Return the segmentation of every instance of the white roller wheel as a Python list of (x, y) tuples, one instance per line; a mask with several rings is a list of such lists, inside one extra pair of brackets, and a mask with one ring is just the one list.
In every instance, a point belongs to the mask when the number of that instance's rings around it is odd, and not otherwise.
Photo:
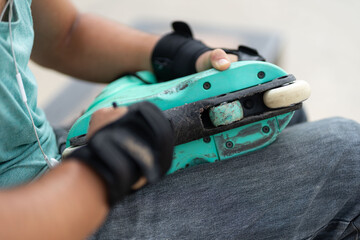
[(281, 86), (281, 87), (269, 90), (264, 94), (263, 99), (265, 105), (270, 108), (278, 108), (287, 107), (304, 101), (310, 97), (311, 91), (309, 84), (305, 81), (301, 80), (298, 80), (294, 82), (287, 85)]

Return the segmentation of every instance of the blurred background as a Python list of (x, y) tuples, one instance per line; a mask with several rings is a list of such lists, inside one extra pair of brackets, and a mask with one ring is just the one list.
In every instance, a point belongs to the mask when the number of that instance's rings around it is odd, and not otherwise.
[[(74, 4), (83, 12), (91, 12), (148, 32), (162, 34), (170, 31), (170, 23), (174, 20), (184, 20), (191, 24), (195, 37), (201, 39), (213, 47), (224, 47), (235, 48), (239, 44), (246, 44), (256, 48), (271, 61), (276, 63), (286, 71), (293, 74), (299, 79), (303, 79), (309, 82), (312, 88), (312, 96), (305, 104), (305, 108), (311, 121), (334, 116), (340, 116), (360, 121), (360, 0), (354, 0), (341, 1), (335, 0), (305, 0), (301, 1), (289, 0), (224, 0), (220, 1), (206, 0), (183, 1), (177, 0), (134, 0), (130, 1), (112, 0), (73, 0)], [(93, 99), (104, 85), (91, 85), (76, 81), (67, 76), (45, 69), (31, 63), (31, 67), (39, 83), (39, 104), (46, 112), (50, 121), (56, 125), (61, 125), (71, 122)]]

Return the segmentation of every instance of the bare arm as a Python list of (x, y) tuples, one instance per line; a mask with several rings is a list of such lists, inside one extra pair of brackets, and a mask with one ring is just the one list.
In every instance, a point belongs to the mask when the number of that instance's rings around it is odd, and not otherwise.
[(91, 233), (98, 227), (105, 217), (108, 211), (105, 195), (105, 191), (101, 181), (88, 167), (76, 161), (68, 161), (58, 167), (43, 177), (38, 181), (16, 189), (0, 192), (0, 239), (82, 239)]
[[(108, 212), (108, 201), (104, 183), (90, 168), (76, 160), (69, 159), (38, 180), (27, 185), (13, 189), (4, 191), (0, 191), (0, 239), (68, 239), (83, 239), (95, 231), (100, 225)], [(107, 124), (121, 117), (127, 112), (127, 108), (115, 108), (101, 109), (94, 113), (88, 132), (88, 137), (91, 137), (94, 133)], [(141, 188), (143, 184), (137, 186), (133, 186), (134, 189)]]
[(4, 1), (6, 0), (0, 0), (0, 14), (2, 12), (6, 2)]
[[(150, 58), (153, 49), (160, 37), (152, 35), (127, 27), (116, 22), (92, 15), (79, 13), (69, 0), (33, 0), (32, 9), (34, 21), (35, 39), (33, 51), (31, 56), (34, 61), (42, 65), (56, 70), (72, 76), (91, 81), (100, 82), (109, 82), (115, 79), (124, 73), (142, 70), (152, 70)], [(226, 70), (230, 65), (230, 61), (236, 61), (238, 58), (231, 54), (227, 55), (224, 51), (218, 49), (214, 51), (205, 53), (199, 57), (195, 67), (199, 71), (214, 67), (220, 70)], [(228, 61), (219, 61), (223, 59)]]
[(141, 32), (127, 27), (113, 21), (92, 15), (79, 13), (70, 1), (64, 0), (34, 0), (32, 4), (32, 9), (34, 22), (35, 38), (34, 46), (32, 54), (32, 59), (42, 65), (76, 77), (92, 81), (103, 82), (109, 82), (125, 72), (141, 70), (151, 70), (150, 61), (151, 52), (159, 37)]

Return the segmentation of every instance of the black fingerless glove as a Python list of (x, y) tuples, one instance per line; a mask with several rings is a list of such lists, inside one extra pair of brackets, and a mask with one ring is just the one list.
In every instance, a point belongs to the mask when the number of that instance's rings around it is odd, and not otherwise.
[(190, 28), (185, 22), (173, 22), (172, 24), (173, 32), (161, 38), (156, 45), (153, 51), (151, 60), (154, 72), (158, 82), (161, 82), (196, 73), (195, 63), (198, 57), (203, 53), (210, 50), (212, 50), (200, 41), (194, 39)]
[[(154, 73), (159, 83), (160, 82), (166, 81), (196, 73), (196, 62), (199, 56), (205, 52), (214, 49), (210, 48), (200, 41), (194, 39), (190, 28), (185, 22), (173, 22), (172, 26), (174, 31), (171, 33), (166, 35), (159, 40), (153, 51), (151, 59)], [(223, 49), (228, 53), (234, 54), (238, 56), (239, 61), (252, 60), (265, 61), (265, 59), (258, 54), (256, 50), (245, 46), (239, 46), (238, 50)]]
[(84, 163), (94, 170), (104, 181), (107, 190), (109, 206), (112, 206), (125, 196), (131, 192), (131, 186), (138, 180), (140, 176), (145, 176), (149, 183), (156, 182), (162, 176), (166, 174), (171, 165), (173, 154), (174, 141), (172, 128), (168, 120), (163, 116), (161, 111), (154, 105), (148, 102), (144, 102), (130, 106), (125, 116), (108, 125), (101, 129), (92, 136), (87, 145), (76, 150), (68, 158), (74, 158)]

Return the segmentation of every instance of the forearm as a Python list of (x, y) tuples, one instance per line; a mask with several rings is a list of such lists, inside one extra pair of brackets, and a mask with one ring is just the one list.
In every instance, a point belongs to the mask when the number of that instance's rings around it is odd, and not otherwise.
[[(43, 65), (72, 76), (87, 80), (99, 82), (110, 82), (125, 73), (142, 70), (151, 70), (151, 64), (150, 59), (152, 50), (158, 40), (157, 36), (147, 34), (106, 19), (92, 15), (86, 14), (78, 14), (74, 19), (72, 26), (51, 53), (45, 52), (46, 56), (36, 55), (32, 56), (34, 60)], [(35, 52), (37, 45), (34, 46)]]
[[(142, 70), (152, 70), (151, 57), (154, 48), (160, 37), (135, 30), (110, 20), (88, 14), (80, 14), (72, 3), (67, 0), (32, 0), (32, 8), (35, 36), (34, 44), (31, 58), (36, 62), (42, 65), (75, 77), (91, 81), (107, 83), (126, 73)], [(229, 67), (230, 63), (225, 51), (212, 53), (206, 52), (199, 56), (196, 62), (196, 70), (201, 71), (213, 67), (219, 70), (224, 70)], [(227, 61), (219, 62), (222, 58)]]
[(88, 167), (76, 161), (67, 161), (35, 182), (16, 189), (0, 192), (0, 239), (82, 239), (94, 231), (101, 223), (104, 219), (108, 211), (103, 183)]
[[(0, 15), (2, 12), (6, 2), (4, 1), (6, 0), (0, 0)], [(2, 20), (1, 18), (0, 21)]]

